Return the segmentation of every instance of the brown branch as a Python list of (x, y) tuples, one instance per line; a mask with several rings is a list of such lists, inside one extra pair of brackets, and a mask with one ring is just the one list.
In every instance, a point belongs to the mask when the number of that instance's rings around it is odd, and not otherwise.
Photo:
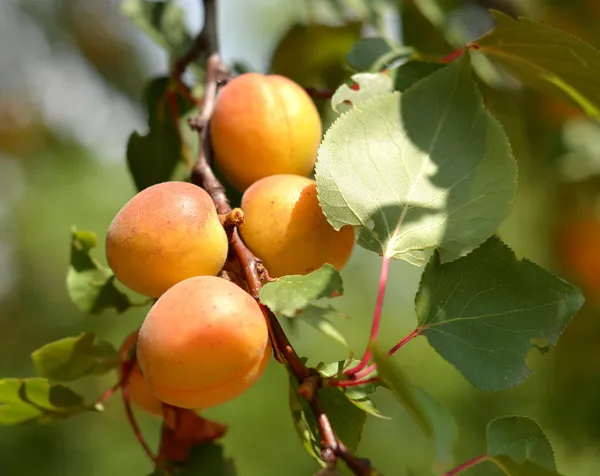
[[(336, 435), (318, 396), (318, 389), (321, 385), (321, 377), (318, 371), (307, 367), (300, 358), (289, 341), (276, 316), (267, 308), (260, 304), (268, 324), (270, 337), (277, 360), (283, 363), (298, 382), (302, 397), (308, 401), (317, 422), (321, 436), (322, 457), (329, 468), (334, 468), (338, 458), (343, 460), (356, 476), (370, 476), (377, 474), (373, 469), (369, 460), (356, 457), (345, 446)], [(207, 60), (203, 107), (198, 116), (190, 121), (190, 126), (199, 132), (200, 140), (199, 154), (191, 175), (191, 182), (205, 189), (213, 199), (218, 215), (230, 215), (231, 207), (224, 187), (216, 177), (210, 165), (212, 155), (209, 128), (216, 101), (219, 85), (229, 78), (229, 72), (217, 51), (216, 18), (216, 0), (205, 0), (205, 26), (200, 35), (206, 38), (195, 43), (197, 45), (208, 39), (206, 46), (210, 55)], [(259, 293), (266, 276), (262, 263), (246, 246), (242, 240), (235, 225), (228, 233), (232, 252), (242, 268), (250, 295), (258, 301)], [(185, 64), (195, 53), (185, 56), (179, 64)]]

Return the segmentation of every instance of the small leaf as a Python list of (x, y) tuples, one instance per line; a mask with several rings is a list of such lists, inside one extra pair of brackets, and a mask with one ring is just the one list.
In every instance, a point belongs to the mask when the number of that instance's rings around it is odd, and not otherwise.
[(106, 373), (116, 367), (119, 362), (118, 352), (108, 343), (104, 341), (95, 342), (97, 337), (92, 333), (83, 333), (76, 337), (68, 337), (52, 342), (33, 352), (32, 357), (36, 370), (41, 376), (57, 382), (66, 382), (76, 380), (87, 375), (100, 375)]
[(186, 29), (185, 22), (185, 14), (183, 10), (175, 1), (169, 0), (148, 1), (146, 0), (122, 0), (121, 9), (124, 14), (131, 19), (136, 26), (145, 33), (174, 58), (181, 56), (184, 52), (188, 50), (192, 42), (192, 38)]
[(421, 332), (441, 356), (451, 363), (476, 387), (485, 390), (500, 390), (519, 384), (532, 373), (525, 361), (528, 351), (533, 348), (552, 349), (567, 324), (585, 301), (580, 290), (527, 260), (517, 260), (513, 252), (494, 235), (471, 254), (452, 263), (441, 264), (439, 256), (434, 255), (424, 271), (416, 300), (416, 310)]
[(323, 298), (343, 295), (343, 283), (339, 273), (331, 264), (326, 264), (319, 269), (306, 275), (295, 275), (285, 276), (266, 284), (260, 290), (260, 301), (275, 313), (290, 317), (295, 316), (297, 310), (305, 308), (311, 301)]
[(346, 317), (341, 312), (330, 306), (326, 307), (325, 308), (313, 305), (308, 305), (297, 313), (296, 318), (301, 320), (314, 328), (318, 330), (326, 336), (342, 345), (350, 354), (351, 350), (345, 338), (336, 328), (331, 322), (331, 319), (342, 317)]
[(319, 149), (316, 170), (318, 196), (325, 215), (336, 230), (348, 224), (357, 228), (359, 245), (369, 250), (418, 265), (424, 264), (428, 249), (437, 248), (443, 262), (455, 260), (476, 248), (496, 230), (509, 211), (516, 187), (516, 167), (507, 138), (500, 125), (484, 108), (481, 96), (471, 76), (470, 60), (467, 54), (461, 59), (423, 79), (402, 94), (396, 92), (375, 97), (339, 117), (329, 129)]
[(85, 405), (82, 397), (66, 387), (59, 385), (54, 385), (44, 378), (35, 378), (21, 379), (10, 378), (0, 380), (0, 425), (13, 425), (37, 422), (38, 423), (46, 423), (50, 421), (63, 419), (76, 414), (94, 409)]
[(547, 468), (555, 470), (556, 466), (552, 447), (545, 434), (538, 424), (532, 419), (525, 417), (514, 416), (494, 419), (487, 426), (486, 434), (488, 449), (488, 455), (492, 457), (501, 456), (509, 456), (517, 463), (528, 461), (536, 463)]
[(390, 63), (409, 56), (414, 52), (413, 48), (400, 46), (387, 39), (379, 37), (374, 37), (370, 38), (363, 38), (355, 44), (346, 56), (346, 61), (351, 68), (358, 72), (363, 72), (368, 71), (377, 72), (388, 67)]
[(510, 476), (557, 476), (553, 450), (544, 432), (534, 420), (524, 417), (515, 416), (499, 418), (491, 421), (488, 425), (486, 435), (488, 448), (487, 452), (491, 459), (501, 467)]
[(177, 472), (177, 476), (236, 476), (237, 472), (234, 464), (233, 459), (225, 457), (223, 445), (212, 443), (210, 444), (202, 444), (194, 446), (191, 450), (189, 459), (186, 463), (184, 468)]
[(410, 61), (393, 70), (395, 78), (394, 85), (394, 89), (401, 92), (404, 92), (419, 81), (428, 76), (445, 67), (445, 64), (417, 61)]
[(102, 266), (97, 260), (91, 257), (90, 252), (97, 244), (97, 237), (93, 232), (71, 229), (71, 264), (67, 276), (67, 287), (70, 298), (80, 310), (93, 314), (97, 314), (107, 309), (113, 308), (121, 313), (128, 309), (132, 304), (127, 295), (117, 289), (114, 282), (114, 276), (111, 270)]
[(341, 85), (336, 91), (332, 97), (331, 102), (333, 110), (338, 113), (343, 112), (357, 105), (366, 100), (392, 91), (393, 87), (392, 79), (386, 73), (358, 73), (352, 76), (352, 80), (359, 86), (356, 90), (345, 84)]
[(578, 38), (556, 28), (533, 21), (522, 17), (517, 21), (502, 13), (494, 11), (493, 15), (497, 23), (496, 28), (476, 42), (479, 50), (491, 59), (496, 61), (526, 84), (539, 89), (543, 92), (558, 93), (569, 98), (576, 103), (591, 117), (600, 117), (600, 51)]
[(135, 132), (130, 135), (127, 146), (127, 161), (129, 169), (138, 191), (158, 183), (169, 181), (179, 162), (184, 159), (184, 146), (179, 128), (178, 120), (190, 110), (192, 105), (179, 96), (171, 96), (176, 103), (177, 121), (173, 116), (168, 96), (169, 92), (169, 78), (155, 78), (147, 87), (145, 97), (147, 107), (149, 130), (145, 136)]
[[(344, 394), (349, 401), (363, 411), (373, 416), (384, 419), (390, 419), (382, 415), (370, 398), (370, 395), (375, 392), (378, 387), (384, 385), (379, 380), (362, 385), (358, 385), (349, 387), (335, 387)], [(354, 359), (350, 360), (339, 361), (329, 364), (320, 364), (316, 367), (322, 375), (326, 377), (333, 377), (341, 373), (344, 369), (356, 366), (360, 362)], [(367, 379), (377, 376), (377, 372), (375, 371), (364, 378)]]
[(297, 432), (308, 454), (316, 460), (322, 466), (326, 466), (320, 455), (320, 448), (319, 444), (320, 438), (320, 433), (314, 416), (307, 401), (298, 394), (298, 384), (294, 377), (290, 375), (289, 400), (290, 408), (293, 422)]

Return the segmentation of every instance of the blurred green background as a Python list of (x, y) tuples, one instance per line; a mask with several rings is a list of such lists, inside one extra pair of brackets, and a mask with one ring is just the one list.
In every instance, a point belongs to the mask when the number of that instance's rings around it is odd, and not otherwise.
[[(145, 131), (142, 89), (148, 78), (169, 72), (167, 56), (120, 14), (118, 0), (1, 0), (0, 7), (0, 376), (13, 377), (35, 375), (29, 353), (49, 341), (88, 330), (117, 345), (143, 319), (144, 310), (90, 317), (79, 312), (69, 300), (65, 288), (70, 226), (96, 231), (101, 239), (114, 214), (135, 192), (124, 163), (126, 139), (134, 129)], [(600, 128), (567, 105), (511, 83), (499, 88), (482, 85), (489, 107), (502, 121), (511, 138), (520, 169), (520, 186), (513, 212), (500, 229), (500, 235), (518, 253), (578, 284), (586, 291), (587, 305), (568, 327), (552, 354), (531, 356), (530, 363), (535, 372), (521, 387), (498, 393), (477, 392), (420, 338), (398, 353), (396, 360), (415, 384), (422, 385), (449, 408), (458, 422), (457, 463), (483, 451), (485, 424), (494, 417), (513, 414), (533, 416), (547, 432), (555, 449), (558, 467), (563, 474), (581, 476), (600, 474), (600, 180)], [(561, 27), (600, 47), (600, 3), (594, 0), (462, 1), (406, 1), (402, 17), (398, 16), (400, 1), (361, 1), (222, 0), (219, 23), (222, 52), (227, 62), (241, 61), (253, 70), (282, 72), (306, 86), (335, 87), (352, 75), (344, 66), (344, 55), (361, 35), (374, 35), (379, 29), (399, 43), (404, 40), (426, 54), (439, 57), (452, 51), (450, 29), (473, 38), (492, 27), (486, 7), (500, 8), (510, 13), (520, 12)], [(152, 469), (126, 423), (119, 397), (108, 401), (105, 414), (88, 414), (47, 426), (0, 427), (0, 474), (8, 476), (147, 475)], [(242, 476), (311, 475), (318, 466), (305, 454), (289, 417), (286, 373), (274, 361), (261, 381), (242, 397), (207, 414), (231, 426), (224, 443)], [(404, 475), (409, 467), (418, 472), (430, 466), (432, 449), (414, 422), (389, 393), (376, 393), (376, 403), (391, 420), (369, 419), (359, 453), (371, 457), (377, 468), (387, 475)], [(337, 324), (357, 352), (362, 352), (370, 324), (379, 270), (379, 258), (358, 248), (343, 273), (346, 293), (336, 304), (351, 317)], [(415, 328), (413, 301), (421, 270), (403, 262), (393, 262), (380, 338), (387, 347)], [(312, 364), (346, 358), (343, 348), (300, 324), (290, 335), (300, 354), (308, 356)], [(82, 381), (73, 387), (93, 399), (114, 383), (116, 375)], [(433, 4), (448, 14), (442, 37), (416, 7)], [(198, 0), (179, 0), (193, 33), (202, 25)], [(154, 418), (138, 414), (149, 441), (156, 444), (159, 422)], [(317, 101), (327, 123), (333, 118), (326, 101)]]

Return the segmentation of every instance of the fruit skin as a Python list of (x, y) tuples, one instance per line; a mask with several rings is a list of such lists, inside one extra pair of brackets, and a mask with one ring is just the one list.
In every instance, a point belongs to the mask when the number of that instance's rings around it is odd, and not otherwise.
[(315, 180), (294, 175), (275, 175), (260, 180), (247, 189), (242, 198), (241, 206), (244, 213), (244, 222), (240, 229), (241, 235), (248, 248), (261, 259), (271, 277), (277, 277), (293, 274), (306, 274), (328, 263), (341, 270), (350, 257), (356, 236), (352, 227), (346, 225), (337, 232), (327, 221), (318, 202)]
[[(155, 397), (146, 382), (137, 361), (136, 361), (128, 376), (127, 382), (130, 401), (142, 409), (154, 415), (159, 416), (163, 416), (162, 402)], [(129, 353), (137, 340), (138, 332), (136, 331), (129, 335), (122, 345), (120, 351), (121, 359), (124, 363), (129, 360)], [(122, 372), (120, 376), (122, 379)]]
[(220, 223), (213, 203), (208, 193), (199, 187), (187, 182), (165, 182), (147, 188), (136, 195), (120, 210), (111, 223), (106, 236), (106, 254), (109, 265), (119, 280), (130, 289), (147, 296), (158, 297), (175, 284), (190, 277), (201, 275), (216, 275), (222, 268), (227, 255), (228, 243), (226, 234)]
[(215, 162), (229, 182), (242, 191), (256, 181), (264, 177), (277, 174), (294, 174), (306, 176), (313, 169), (322, 135), (322, 125), (319, 114), (311, 98), (299, 85), (287, 78), (277, 75), (263, 75), (256, 73), (245, 73), (231, 80), (220, 92), (210, 124), (211, 139), (215, 155)]
[(271, 350), (266, 320), (257, 302), (241, 288), (224, 279), (211, 276), (202, 276), (188, 279), (177, 284), (167, 291), (154, 305), (146, 317), (139, 331), (137, 350), (138, 361), (148, 384), (157, 398), (172, 405), (190, 409), (203, 409), (224, 403), (240, 395), (254, 384), (262, 374), (270, 360)]

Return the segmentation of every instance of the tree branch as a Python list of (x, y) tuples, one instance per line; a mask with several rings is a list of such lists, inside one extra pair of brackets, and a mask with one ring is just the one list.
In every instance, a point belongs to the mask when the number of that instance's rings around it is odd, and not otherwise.
[[(215, 175), (210, 165), (212, 154), (209, 131), (211, 118), (215, 107), (219, 84), (229, 78), (229, 72), (217, 51), (216, 12), (216, 0), (204, 0), (205, 25), (191, 51), (176, 63), (179, 68), (194, 61), (201, 53), (196, 47), (202, 46), (210, 53), (207, 60), (203, 107), (198, 116), (190, 121), (190, 126), (198, 131), (201, 142), (197, 161), (192, 170), (191, 181), (206, 190), (212, 198), (220, 215), (228, 215), (232, 210), (224, 188)], [(277, 318), (269, 309), (259, 303), (267, 320), (270, 337), (276, 357), (298, 381), (302, 397), (308, 401), (317, 422), (321, 436), (322, 457), (329, 467), (334, 467), (338, 458), (343, 460), (356, 476), (372, 476), (376, 473), (373, 469), (369, 460), (355, 457), (337, 437), (318, 397), (318, 389), (321, 385), (321, 376), (317, 370), (306, 367), (290, 343)], [(262, 262), (246, 247), (234, 225), (228, 235), (233, 255), (242, 267), (249, 294), (258, 301), (260, 291), (265, 275)]]

